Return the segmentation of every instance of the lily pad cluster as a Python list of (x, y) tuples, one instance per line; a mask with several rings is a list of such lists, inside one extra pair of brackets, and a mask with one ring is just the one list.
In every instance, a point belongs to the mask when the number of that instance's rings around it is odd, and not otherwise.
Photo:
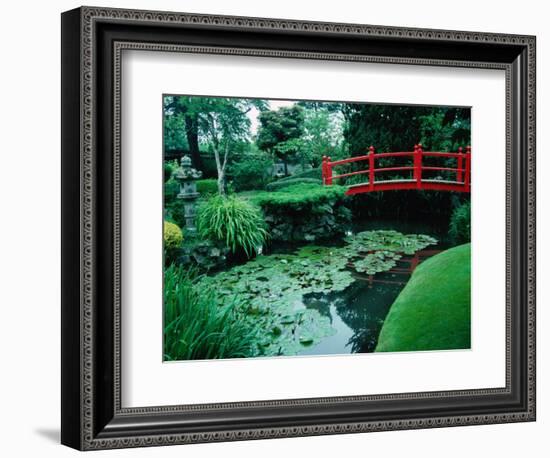
[(354, 282), (353, 271), (373, 274), (391, 269), (403, 254), (410, 254), (437, 242), (434, 238), (424, 235), (404, 235), (395, 231), (366, 231), (347, 237), (343, 247), (305, 246), (291, 254), (276, 254), (258, 257), (244, 264), (212, 276), (201, 277), (201, 287), (216, 291), (221, 305), (237, 298), (242, 305), (242, 319), (252, 320), (265, 330), (258, 344), (258, 355), (295, 355), (307, 347), (315, 345), (335, 331), (331, 326), (329, 317), (321, 315), (317, 310), (305, 308), (302, 300), (304, 295), (312, 293), (325, 293), (343, 291)]
[(405, 235), (396, 231), (390, 230), (380, 230), (376, 231), (364, 231), (345, 238), (347, 245), (340, 250), (340, 255), (347, 257), (349, 259), (354, 270), (371, 275), (381, 272), (387, 271), (394, 267), (399, 260), (404, 255), (412, 255), (416, 252), (437, 243), (436, 239), (427, 235), (419, 234), (411, 234)]

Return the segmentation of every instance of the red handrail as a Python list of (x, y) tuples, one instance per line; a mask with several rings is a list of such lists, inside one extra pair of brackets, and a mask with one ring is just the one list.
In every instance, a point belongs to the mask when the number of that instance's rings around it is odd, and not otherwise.
[[(369, 192), (377, 190), (406, 189), (429, 189), (470, 192), (471, 152), (471, 147), (467, 145), (465, 154), (461, 146), (457, 153), (451, 152), (441, 152), (423, 151), (421, 144), (416, 144), (413, 152), (392, 152), (376, 153), (373, 146), (369, 146), (369, 154), (335, 161), (333, 162), (330, 157), (323, 156), (322, 167), (323, 184), (331, 185), (333, 180), (365, 174), (369, 175), (368, 182), (358, 185), (353, 185), (353, 192), (350, 187), (349, 193)], [(413, 180), (393, 180), (396, 185), (392, 187), (392, 181), (375, 182), (375, 173), (394, 172), (395, 171), (413, 171)], [(394, 157), (404, 157), (412, 156), (413, 166), (397, 166), (376, 168), (376, 160), (381, 158)], [(422, 165), (424, 156), (440, 158), (457, 158), (457, 167), (446, 167), (426, 166)], [(368, 161), (369, 165), (367, 169), (333, 175), (333, 167), (361, 161)], [(445, 180), (430, 180), (422, 178), (422, 171), (433, 171), (456, 172), (456, 182)]]

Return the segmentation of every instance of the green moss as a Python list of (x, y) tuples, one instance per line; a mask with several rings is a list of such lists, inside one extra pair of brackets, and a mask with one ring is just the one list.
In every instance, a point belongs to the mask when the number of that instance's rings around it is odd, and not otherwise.
[(470, 256), (470, 244), (466, 244), (445, 251), (423, 262), (415, 271), (410, 280), (394, 302), (381, 330), (376, 351), (383, 352), (456, 349), (470, 349)]

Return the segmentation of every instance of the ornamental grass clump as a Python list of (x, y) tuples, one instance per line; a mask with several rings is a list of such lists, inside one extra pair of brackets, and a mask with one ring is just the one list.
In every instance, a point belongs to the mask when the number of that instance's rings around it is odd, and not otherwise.
[(197, 220), (197, 228), (200, 236), (207, 239), (222, 242), (234, 253), (242, 249), (249, 258), (258, 253), (268, 238), (268, 234), (262, 212), (259, 208), (252, 203), (236, 196), (222, 196), (218, 195), (209, 199), (199, 208)]
[(250, 320), (245, 320), (239, 310), (239, 305), (235, 301), (220, 306), (213, 290), (208, 291), (197, 287), (197, 279), (195, 274), (172, 264), (165, 270), (164, 281), (164, 305), (165, 309), (164, 322), (164, 359), (168, 361), (185, 360), (234, 358), (254, 356), (259, 332)]

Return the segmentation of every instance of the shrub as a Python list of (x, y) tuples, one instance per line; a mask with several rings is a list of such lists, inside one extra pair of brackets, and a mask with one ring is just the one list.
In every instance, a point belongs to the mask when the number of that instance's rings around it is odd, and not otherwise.
[(171, 177), (173, 172), (177, 166), (177, 161), (164, 161), (163, 168), (164, 178), (164, 182), (167, 182)]
[(320, 167), (316, 168), (314, 168), (306, 170), (301, 172), (295, 173), (292, 175), (277, 180), (277, 182), (282, 182), (291, 180), (299, 178), (315, 178), (319, 180), (322, 180), (322, 172)]
[(168, 221), (164, 221), (163, 235), (164, 241), (164, 247), (168, 250), (178, 248), (181, 244), (183, 240), (183, 236), (182, 231), (179, 226), (173, 223)]
[(290, 210), (302, 210), (307, 207), (314, 211), (316, 206), (327, 204), (333, 204), (338, 200), (343, 199), (345, 194), (346, 188), (337, 185), (327, 186), (323, 186), (318, 184), (304, 183), (290, 185), (275, 192), (259, 192), (252, 195), (252, 201), (264, 208), (275, 207), (285, 207)]
[(233, 186), (236, 192), (247, 190), (256, 189), (262, 189), (269, 180), (269, 169), (273, 162), (265, 155), (255, 154), (257, 155), (247, 155), (238, 161), (232, 164), (229, 171), (233, 181)]
[(261, 210), (250, 202), (236, 196), (222, 196), (218, 195), (209, 199), (199, 207), (197, 219), (197, 229), (201, 237), (222, 242), (234, 253), (242, 249), (249, 258), (262, 247), (268, 236), (265, 224)]
[(255, 326), (251, 321), (243, 319), (236, 302), (220, 306), (213, 291), (205, 291), (196, 287), (196, 279), (193, 273), (171, 264), (165, 271), (164, 278), (164, 360), (188, 360), (243, 357), (254, 356), (254, 349), (257, 338), (258, 332)]
[(471, 240), (470, 216), (471, 206), (469, 201), (459, 206), (454, 209), (450, 219), (449, 229), (448, 233), (450, 238), (454, 243), (459, 244), (465, 243)]
[(197, 191), (202, 195), (210, 194), (214, 194), (218, 193), (218, 184), (217, 179), (202, 179), (196, 181)]
[(300, 184), (311, 184), (320, 185), (322, 184), (322, 180), (314, 178), (291, 178), (293, 179), (280, 180), (270, 183), (265, 187), (269, 191), (276, 191), (293, 185)]
[(167, 220), (174, 223), (180, 227), (185, 227), (185, 202), (181, 199), (175, 199), (170, 202), (165, 201), (165, 220)]
[(164, 183), (164, 195), (165, 205), (176, 200), (176, 197), (179, 192), (179, 184), (175, 179), (171, 178)]
[(345, 188), (338, 186), (322, 186), (318, 184), (301, 183), (291, 185), (272, 192), (264, 191), (251, 193), (248, 198), (262, 208), (269, 226), (271, 239), (276, 241), (307, 242), (330, 239), (343, 235), (351, 220), (351, 213), (345, 205)]

